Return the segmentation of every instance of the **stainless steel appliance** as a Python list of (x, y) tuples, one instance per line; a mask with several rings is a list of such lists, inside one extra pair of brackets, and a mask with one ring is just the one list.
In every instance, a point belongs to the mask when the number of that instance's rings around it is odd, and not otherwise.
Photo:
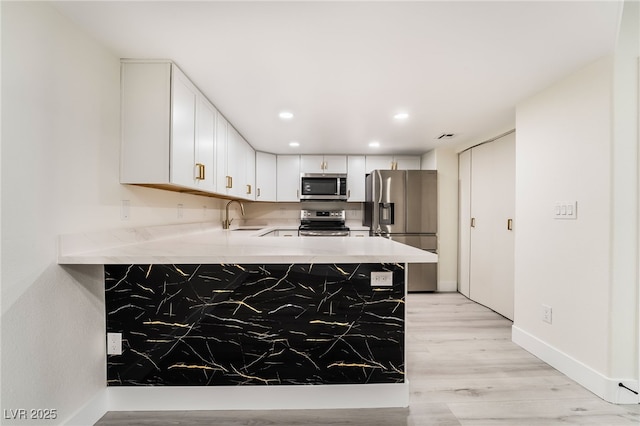
[(302, 173), (300, 179), (300, 200), (347, 200), (347, 175), (342, 173), (337, 174)]
[(308, 202), (303, 202), (303, 207), (300, 214), (301, 222), (298, 232), (299, 236), (349, 236), (350, 230), (345, 224), (346, 220), (346, 214), (345, 210), (340, 203), (320, 203), (316, 206)]
[[(365, 185), (366, 199), (364, 209), (363, 224), (370, 227), (370, 235), (380, 236), (428, 251), (437, 253), (437, 172), (433, 170), (375, 170), (367, 176)], [(408, 291), (437, 291), (437, 264), (431, 264), (410, 264), (408, 272)]]

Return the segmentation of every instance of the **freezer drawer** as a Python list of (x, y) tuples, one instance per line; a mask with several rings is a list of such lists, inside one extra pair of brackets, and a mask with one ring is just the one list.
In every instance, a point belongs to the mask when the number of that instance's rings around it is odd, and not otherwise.
[[(428, 292), (437, 290), (437, 263), (427, 263), (423, 264), (408, 264), (408, 278), (407, 288), (409, 292), (417, 292), (421, 291)], [(432, 234), (402, 234), (398, 235), (390, 235), (389, 238), (395, 241), (435, 253), (437, 253), (437, 236)]]

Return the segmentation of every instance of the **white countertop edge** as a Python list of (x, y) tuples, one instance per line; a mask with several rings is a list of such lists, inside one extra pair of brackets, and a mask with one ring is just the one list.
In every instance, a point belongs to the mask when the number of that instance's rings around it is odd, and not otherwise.
[(58, 264), (226, 264), (246, 264), (381, 263), (436, 263), (438, 255), (382, 238), (326, 237), (259, 237), (279, 228), (290, 229), (289, 227), (275, 226), (244, 230), (222, 230), (210, 224), (193, 224), (189, 226), (167, 227), (161, 230), (148, 228), (108, 231), (92, 234), (61, 236)]

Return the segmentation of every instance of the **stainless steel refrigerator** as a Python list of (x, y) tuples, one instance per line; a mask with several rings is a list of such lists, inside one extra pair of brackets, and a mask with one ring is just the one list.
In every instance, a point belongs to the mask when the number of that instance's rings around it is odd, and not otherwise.
[[(433, 170), (373, 170), (366, 178), (366, 200), (364, 206), (363, 225), (370, 227), (370, 236), (380, 236), (431, 252), (437, 253), (437, 172)], [(430, 264), (410, 264), (408, 272), (408, 291), (437, 291), (437, 263)]]

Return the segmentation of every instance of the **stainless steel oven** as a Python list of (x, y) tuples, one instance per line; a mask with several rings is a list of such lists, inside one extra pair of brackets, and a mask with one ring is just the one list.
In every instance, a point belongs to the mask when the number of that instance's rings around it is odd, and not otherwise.
[(346, 213), (344, 209), (332, 210), (301, 209), (301, 224), (299, 228), (299, 236), (350, 236), (350, 230), (345, 224)]
[(308, 173), (302, 173), (300, 179), (300, 200), (338, 200), (347, 201), (347, 174), (330, 174)]

